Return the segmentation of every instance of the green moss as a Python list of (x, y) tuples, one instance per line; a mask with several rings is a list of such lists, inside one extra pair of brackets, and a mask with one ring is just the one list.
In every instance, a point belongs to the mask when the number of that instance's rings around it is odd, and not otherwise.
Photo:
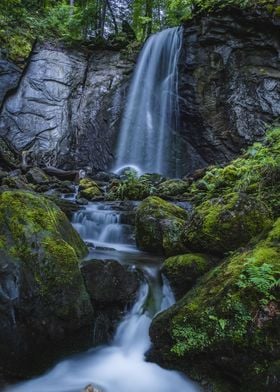
[(202, 254), (188, 253), (182, 255), (171, 257), (165, 260), (163, 266), (163, 272), (167, 277), (174, 291), (177, 298), (181, 298), (185, 293), (193, 287), (199, 277), (206, 273), (213, 265), (210, 261), (208, 257)]
[(172, 179), (163, 182), (157, 187), (155, 192), (158, 196), (162, 197), (179, 196), (186, 192), (188, 190), (189, 186), (188, 182), (182, 180), (176, 179)]
[(188, 217), (188, 213), (183, 209), (165, 201), (155, 196), (151, 196), (144, 200), (137, 209), (136, 216), (136, 236), (138, 245), (141, 249), (159, 253), (164, 253), (168, 255), (181, 253), (185, 250), (182, 239), (182, 235), (185, 222)]
[(206, 268), (207, 268), (208, 262), (207, 258), (204, 256), (206, 255), (189, 253), (190, 254), (187, 254), (171, 257), (165, 260), (164, 264), (164, 268), (169, 270), (171, 272), (177, 274), (183, 269), (181, 268), (187, 268), (191, 266), (196, 265), (195, 266), (199, 272), (204, 273)]
[[(265, 238), (251, 249), (236, 253), (201, 278), (196, 286), (190, 291), (172, 308), (168, 311), (159, 315), (153, 323), (151, 331), (152, 336), (158, 336), (154, 339), (155, 349), (160, 351), (162, 356), (167, 363), (180, 364), (181, 369), (191, 369), (210, 378), (215, 376), (217, 362), (219, 362), (219, 371), (228, 374), (230, 369), (238, 374), (242, 387), (241, 391), (253, 391), (255, 386), (254, 379), (258, 378), (258, 391), (262, 391), (269, 377), (272, 381), (270, 366), (274, 360), (275, 354), (280, 351), (279, 307), (280, 299), (279, 287), (280, 283), (280, 270), (279, 219)], [(167, 334), (172, 343), (167, 345), (162, 340)], [(161, 326), (168, 327), (168, 332), (162, 330)], [(224, 362), (220, 360), (221, 356), (227, 359)], [(246, 361), (243, 354), (246, 353)]]
[(102, 193), (96, 182), (88, 178), (83, 178), (85, 179), (81, 179), (79, 185), (80, 195), (85, 198), (89, 200), (93, 200), (98, 197), (102, 196)]
[(234, 160), (228, 165), (224, 167), (215, 167), (209, 168), (203, 178), (193, 183), (189, 190), (184, 196), (187, 197), (197, 204), (215, 197), (224, 197), (233, 192), (245, 192), (259, 199), (269, 206), (275, 218), (280, 214), (280, 128), (278, 127), (267, 132), (264, 143), (256, 143), (251, 146), (243, 156)]
[(251, 239), (271, 226), (270, 212), (264, 203), (246, 194), (236, 192), (220, 198), (211, 199), (204, 202), (196, 208), (191, 218), (186, 227), (186, 231), (187, 245), (192, 249), (200, 251), (203, 250), (212, 253), (222, 254), (228, 251), (234, 250), (241, 246), (245, 245)]
[[(7, 191), (0, 194), (0, 219), (1, 225), (0, 229), (1, 249), (16, 262), (22, 264), (24, 269), (34, 280), (37, 293), (47, 302), (52, 303), (59, 302), (56, 296), (71, 290), (71, 297), (75, 295), (78, 305), (82, 300), (84, 288), (79, 268), (79, 258), (87, 253), (87, 248), (60, 209), (48, 199), (29, 192), (19, 191)], [(74, 307), (69, 302), (66, 308), (70, 311)]]

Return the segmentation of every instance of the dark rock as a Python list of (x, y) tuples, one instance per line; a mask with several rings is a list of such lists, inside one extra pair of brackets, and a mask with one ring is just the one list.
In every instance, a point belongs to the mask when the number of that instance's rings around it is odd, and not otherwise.
[(271, 224), (271, 214), (266, 205), (255, 197), (242, 193), (235, 192), (223, 197), (207, 200), (195, 208), (188, 221), (185, 227), (184, 241), (187, 248), (199, 252), (205, 252), (220, 255), (246, 245), (249, 241), (269, 228)]
[(98, 173), (92, 176), (93, 180), (102, 182), (107, 183), (113, 180), (114, 179), (118, 178), (119, 176), (114, 173), (106, 172), (98, 172)]
[(16, 169), (19, 165), (20, 162), (18, 153), (11, 147), (10, 143), (8, 143), (6, 139), (5, 139), (0, 136), (0, 163), (1, 167), (7, 170), (11, 170)]
[[(79, 258), (87, 254), (87, 248), (60, 209), (48, 199), (30, 192), (18, 191), (8, 191), (0, 194), (0, 349), (1, 353), (0, 364), (3, 373), (11, 376), (26, 377), (31, 375), (35, 371), (40, 371), (47, 366), (60, 355), (84, 348), (91, 343), (92, 323), (93, 314), (89, 297), (86, 292), (79, 266)], [(44, 350), (44, 356), (40, 355)]]
[(235, 157), (242, 148), (263, 137), (267, 126), (280, 116), (280, 75), (279, 18), (273, 17), (265, 10), (243, 10), (236, 8), (230, 8), (218, 12), (195, 18), (185, 24), (183, 35), (183, 49), (179, 66), (179, 82), (181, 122), (181, 145), (184, 144), (185, 172), (190, 173), (197, 169), (213, 163), (220, 163), (228, 161)]
[(37, 167), (33, 167), (35, 168), (31, 168), (26, 174), (26, 177), (28, 181), (34, 184), (42, 184), (50, 181), (49, 180), (48, 176), (39, 168)]
[(43, 168), (44, 172), (45, 172), (50, 176), (54, 176), (63, 181), (73, 181), (78, 179), (78, 171), (74, 170), (63, 170), (55, 167), (49, 166)]
[(138, 207), (136, 213), (136, 240), (138, 247), (142, 250), (148, 251), (160, 254), (162, 253), (168, 256), (184, 253), (186, 250), (183, 239), (184, 227), (185, 223), (188, 218), (188, 212), (182, 208), (165, 201), (158, 197), (154, 196), (145, 199)]
[(167, 277), (174, 292), (176, 299), (179, 299), (185, 295), (195, 284), (198, 278), (200, 277), (210, 270), (210, 269), (214, 264), (206, 255), (193, 253), (188, 253), (183, 255), (175, 256), (169, 258), (164, 261), (162, 269), (163, 274)]
[(118, 322), (126, 308), (134, 302), (137, 291), (139, 287), (139, 277), (136, 271), (132, 271), (114, 260), (92, 260), (82, 267), (82, 273), (84, 277), (86, 287), (95, 310), (94, 333), (94, 340), (95, 344), (101, 344), (107, 342), (112, 337)]
[(14, 89), (17, 85), (19, 81), (21, 75), (21, 71), (17, 66), (10, 62), (6, 60), (4, 60), (0, 58), (0, 108), (4, 98), (8, 91)]
[(5, 135), (19, 151), (30, 152), (33, 161), (42, 166), (53, 166), (63, 169), (86, 169), (90, 172), (107, 169), (112, 161), (112, 150), (125, 100), (128, 77), (134, 63), (129, 60), (118, 51), (104, 50), (95, 50), (91, 53), (76, 50), (64, 49), (57, 46), (48, 44), (42, 45), (38, 44), (32, 53), (28, 66), (14, 95), (10, 95), (5, 101), (0, 117), (0, 135)]

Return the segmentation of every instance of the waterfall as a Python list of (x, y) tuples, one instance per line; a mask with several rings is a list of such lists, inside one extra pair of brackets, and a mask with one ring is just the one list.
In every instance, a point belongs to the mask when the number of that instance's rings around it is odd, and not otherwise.
[(127, 166), (137, 167), (141, 172), (155, 172), (170, 176), (176, 176), (180, 174), (177, 166), (178, 154), (178, 95), (178, 72), (177, 68), (182, 39), (182, 28), (171, 28), (150, 36), (141, 52), (133, 77), (128, 96), (116, 150), (116, 163), (114, 168), (115, 172)]

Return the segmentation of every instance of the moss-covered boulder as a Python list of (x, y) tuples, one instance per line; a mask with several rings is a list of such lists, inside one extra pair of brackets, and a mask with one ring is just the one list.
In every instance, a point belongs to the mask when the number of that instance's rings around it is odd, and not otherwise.
[[(81, 345), (82, 340), (89, 343), (91, 335), (92, 309), (90, 301), (85, 289), (83, 280), (79, 267), (79, 258), (87, 253), (86, 247), (62, 211), (48, 199), (30, 192), (20, 191), (8, 191), (0, 193), (0, 308), (1, 312), (0, 325), (0, 349), (1, 353), (0, 366), (7, 372), (23, 373), (31, 371), (31, 366), (38, 367), (47, 365), (49, 360), (63, 352), (73, 350)], [(44, 358), (39, 354), (45, 350)]]
[(186, 181), (178, 179), (170, 179), (163, 182), (157, 187), (156, 192), (157, 195), (162, 198), (167, 198), (172, 197), (179, 196), (185, 193), (189, 188), (189, 183)]
[(162, 271), (169, 281), (177, 299), (181, 298), (185, 294), (193, 287), (199, 277), (200, 277), (210, 270), (213, 264), (207, 256), (202, 254), (192, 253), (185, 254), (171, 257), (165, 260), (163, 264)]
[(222, 254), (236, 249), (247, 244), (250, 239), (266, 230), (271, 225), (270, 212), (266, 205), (257, 199), (244, 193), (234, 192), (226, 196), (208, 200), (199, 205), (195, 210), (188, 222), (186, 226), (185, 236), (186, 240), (186, 246), (191, 249), (197, 251), (204, 251), (216, 254)]
[(152, 196), (145, 199), (138, 207), (136, 213), (136, 239), (138, 247), (143, 250), (158, 253), (163, 253), (169, 256), (177, 254), (184, 253), (185, 249), (183, 242), (182, 236), (185, 223), (188, 217), (188, 213), (182, 208), (163, 200), (160, 197)]
[(85, 179), (81, 179), (79, 185), (79, 192), (80, 196), (87, 199), (88, 200), (92, 200), (99, 199), (101, 196), (102, 198), (102, 192), (98, 186), (95, 181), (89, 178), (83, 178)]
[(214, 391), (259, 391), (280, 391), (280, 380), (279, 376), (280, 366), (279, 358), (280, 353), (280, 220), (279, 219), (265, 239), (252, 248), (235, 254), (205, 275), (192, 290), (185, 295), (175, 306), (157, 316), (151, 327), (150, 333), (154, 345), (152, 357), (160, 363), (180, 369), (199, 379), (205, 378), (215, 385)]

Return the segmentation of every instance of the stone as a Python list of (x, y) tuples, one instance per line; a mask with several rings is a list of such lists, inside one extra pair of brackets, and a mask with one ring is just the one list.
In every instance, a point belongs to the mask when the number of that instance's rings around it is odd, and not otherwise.
[(134, 301), (139, 287), (139, 276), (136, 271), (132, 271), (127, 267), (114, 260), (90, 260), (82, 267), (82, 271), (87, 291), (91, 299), (94, 310), (95, 308), (94, 333), (94, 344), (106, 344), (112, 337), (115, 331), (116, 327), (124, 312)]
[(197, 206), (191, 215), (185, 227), (184, 242), (187, 248), (195, 251), (221, 255), (246, 245), (251, 239), (269, 228), (271, 224), (271, 212), (263, 202), (259, 201), (256, 197), (240, 192), (233, 192), (223, 197), (210, 199)]
[(9, 61), (4, 59), (0, 59), (0, 107), (1, 105), (3, 100), (7, 93), (16, 88), (17, 85), (19, 81), (21, 74), (22, 71), (15, 65)]
[(184, 231), (184, 227), (185, 223), (188, 218), (188, 212), (182, 208), (174, 205), (156, 196), (152, 196), (147, 198), (142, 202), (139, 205), (136, 212), (136, 240), (138, 247), (142, 250), (168, 255), (169, 256), (186, 252), (182, 235)]
[(175, 256), (169, 258), (164, 261), (162, 269), (163, 274), (167, 277), (169, 281), (177, 300), (184, 296), (195, 284), (198, 278), (202, 276), (211, 269), (214, 265), (213, 261), (207, 256), (203, 254), (191, 253)]
[(79, 197), (84, 198), (88, 200), (94, 200), (97, 198), (98, 198), (102, 197), (102, 193), (99, 187), (94, 180), (93, 180), (89, 178), (84, 178), (80, 180), (79, 185)]
[(28, 64), (17, 90), (8, 96), (4, 103), (0, 116), (0, 135), (5, 135), (18, 151), (31, 151), (33, 164), (37, 162), (39, 166), (53, 166), (64, 170), (74, 169), (79, 170), (89, 166), (90, 170), (104, 170), (110, 166), (113, 158), (112, 153), (112, 146), (118, 129), (123, 108), (130, 75), (134, 62), (116, 50), (94, 50), (88, 53), (82, 50), (72, 49), (67, 49), (56, 44), (41, 44), (37, 43), (33, 51)]
[(160, 197), (164, 198), (168, 198), (174, 196), (180, 196), (189, 190), (189, 183), (186, 181), (178, 179), (171, 179), (163, 182), (156, 188), (156, 192), (155, 193)]
[(265, 9), (241, 9), (237, 7), (228, 7), (222, 10), (202, 15), (188, 21), (184, 24), (182, 53), (179, 64), (179, 110), (181, 114), (180, 134), (178, 143), (184, 152), (183, 158), (180, 163), (186, 174), (209, 165), (227, 162), (233, 159), (241, 150), (254, 142), (263, 138), (268, 124), (272, 124), (280, 115), (280, 79), (279, 18), (271, 16)]
[[(0, 365), (4, 373), (20, 377), (34, 374), (34, 371), (41, 371), (60, 355), (83, 348), (91, 342), (92, 330), (93, 312), (89, 297), (86, 291), (79, 267), (79, 259), (87, 254), (88, 250), (62, 211), (51, 201), (34, 193), (23, 191), (5, 191), (0, 194), (0, 307), (1, 311), (0, 328), (0, 348), (1, 352)], [(44, 350), (44, 356), (39, 355)]]
[(29, 170), (26, 174), (26, 177), (28, 181), (36, 185), (45, 183), (49, 182), (49, 178), (48, 177), (40, 168), (36, 167), (30, 169)]

